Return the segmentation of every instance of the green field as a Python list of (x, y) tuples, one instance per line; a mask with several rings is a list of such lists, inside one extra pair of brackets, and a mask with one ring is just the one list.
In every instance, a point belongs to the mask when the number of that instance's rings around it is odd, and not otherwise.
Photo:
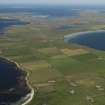
[[(20, 64), (21, 67), (30, 74), (29, 77), (29, 81), (31, 85), (34, 89), (35, 91), (35, 95), (32, 101), (29, 105), (104, 105), (105, 103), (105, 52), (103, 51), (98, 51), (94, 49), (86, 48), (77, 45), (69, 44), (64, 43), (64, 35), (66, 35), (75, 32), (90, 30), (97, 30), (103, 28), (104, 26), (103, 24), (98, 26), (97, 22), (92, 20), (89, 20), (87, 17), (83, 16), (85, 17), (80, 16), (80, 17), (69, 20), (70, 19), (51, 19), (53, 20), (42, 19), (42, 22), (45, 22), (45, 26), (42, 26), (42, 24), (37, 25), (33, 22), (37, 20), (29, 21), (33, 24), (31, 24), (24, 26), (17, 27), (17, 26), (10, 28), (7, 32), (5, 37), (0, 38), (0, 56), (8, 58), (15, 61)], [(78, 24), (82, 24), (82, 20), (80, 18), (84, 19), (85, 18), (88, 22), (89, 23), (85, 24), (86, 28), (84, 30), (83, 28), (73, 29), (58, 30), (54, 28), (53, 27), (54, 24), (58, 25), (57, 23), (68, 24), (72, 22), (72, 24), (76, 24), (77, 20), (78, 20)], [(91, 26), (91, 21), (93, 21), (93, 23)], [(101, 17), (96, 17), (99, 18)]]

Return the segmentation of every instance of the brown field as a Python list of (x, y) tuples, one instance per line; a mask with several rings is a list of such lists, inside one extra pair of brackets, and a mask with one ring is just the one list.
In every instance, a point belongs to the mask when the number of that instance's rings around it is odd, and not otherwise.
[(82, 55), (83, 54), (90, 53), (86, 50), (82, 49), (73, 49), (75, 50), (66, 48), (65, 49), (61, 49), (61, 52), (68, 56), (69, 56)]

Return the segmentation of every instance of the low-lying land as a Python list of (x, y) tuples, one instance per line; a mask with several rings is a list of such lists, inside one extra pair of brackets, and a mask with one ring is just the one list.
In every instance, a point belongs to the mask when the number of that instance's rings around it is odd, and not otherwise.
[[(0, 56), (9, 58), (10, 59), (15, 61), (21, 65), (21, 67), (29, 73), (29, 78), (28, 76), (29, 81), (35, 92), (35, 95), (32, 101), (29, 105), (104, 105), (105, 101), (105, 52), (103, 51), (98, 51), (94, 49), (86, 48), (76, 45), (64, 43), (64, 35), (70, 34), (71, 33), (92, 30), (94, 31), (98, 29), (104, 29), (104, 27), (103, 23), (99, 24), (98, 23), (98, 19), (102, 19), (100, 14), (96, 15), (95, 14), (96, 18), (93, 22), (93, 18), (87, 18), (87, 16), (92, 17), (91, 14), (89, 15), (83, 13), (78, 17), (73, 18), (49, 19), (45, 18), (29, 20), (30, 24), (23, 26), (18, 26), (12, 27), (7, 31), (6, 36), (0, 38)], [(65, 25), (66, 24), (81, 24), (85, 26), (83, 29), (83, 27), (68, 29), (59, 29), (55, 28), (58, 26)], [(25, 22), (25, 18), (21, 18), (24, 20)], [(84, 21), (81, 20), (85, 20), (84, 24)], [(92, 21), (93, 23), (90, 22)]]

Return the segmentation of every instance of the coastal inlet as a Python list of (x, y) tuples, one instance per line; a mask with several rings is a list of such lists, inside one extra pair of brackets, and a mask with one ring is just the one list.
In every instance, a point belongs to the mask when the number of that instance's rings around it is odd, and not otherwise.
[(102, 50), (105, 51), (105, 30), (99, 30), (97, 31), (93, 31), (81, 32), (75, 33), (68, 35), (67, 34), (64, 38), (64, 41), (67, 43), (71, 43), (81, 45), (86, 47), (93, 48), (98, 50)]
[(27, 83), (26, 79), (27, 73), (25, 72), (19, 67), (18, 66), (16, 63), (11, 61), (4, 58), (1, 58), (0, 56), (0, 105), (12, 105), (10, 104), (15, 103), (20, 100), (27, 95), (31, 91), (28, 86)]

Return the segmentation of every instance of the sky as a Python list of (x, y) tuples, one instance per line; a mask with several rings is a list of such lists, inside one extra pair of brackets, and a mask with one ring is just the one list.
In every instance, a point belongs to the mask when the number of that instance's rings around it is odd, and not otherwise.
[(101, 4), (99, 5), (104, 4), (105, 4), (105, 0), (0, 0), (0, 4), (75, 4), (76, 5), (85, 4), (89, 5), (89, 4), (93, 5), (92, 4), (96, 5)]

